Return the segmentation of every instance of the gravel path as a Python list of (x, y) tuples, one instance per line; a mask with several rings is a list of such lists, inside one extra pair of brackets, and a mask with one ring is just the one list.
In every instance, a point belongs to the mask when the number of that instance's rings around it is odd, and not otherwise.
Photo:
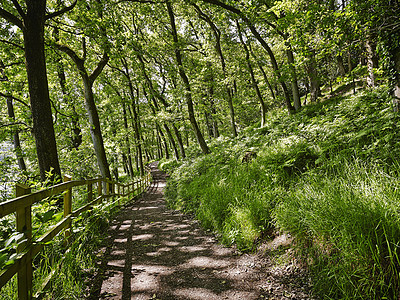
[[(263, 250), (255, 254), (238, 255), (234, 248), (222, 247), (211, 235), (204, 232), (196, 221), (182, 213), (166, 209), (163, 192), (166, 182), (166, 175), (152, 165), (153, 183), (145, 195), (138, 201), (122, 209), (111, 225), (108, 232), (109, 236), (107, 245), (101, 250), (103, 254), (99, 263), (99, 268), (92, 285), (89, 299), (199, 299), (203, 300), (214, 299), (248, 300), (255, 299), (312, 299), (309, 292), (308, 279), (290, 257), (287, 246), (288, 240), (284, 235), (262, 246)], [(287, 257), (286, 262), (278, 264), (271, 259), (271, 253), (280, 253), (278, 257)]]

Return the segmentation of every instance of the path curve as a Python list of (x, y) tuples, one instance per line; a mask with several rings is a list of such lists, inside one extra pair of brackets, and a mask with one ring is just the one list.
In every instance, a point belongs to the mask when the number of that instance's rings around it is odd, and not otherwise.
[[(258, 255), (237, 255), (234, 249), (221, 246), (211, 235), (204, 232), (196, 221), (182, 213), (170, 210), (165, 205), (163, 190), (166, 184), (166, 174), (157, 169), (156, 164), (151, 164), (151, 171), (154, 180), (149, 189), (141, 199), (122, 209), (110, 226), (107, 246), (103, 249), (104, 254), (99, 267), (99, 271), (94, 281), (89, 299), (135, 299), (139, 300), (158, 299), (176, 299), (195, 300), (230, 299), (234, 300), (269, 299), (271, 295), (270, 291), (266, 288), (268, 273), (265, 269), (265, 264)], [(285, 294), (285, 297), (275, 299), (297, 299)]]

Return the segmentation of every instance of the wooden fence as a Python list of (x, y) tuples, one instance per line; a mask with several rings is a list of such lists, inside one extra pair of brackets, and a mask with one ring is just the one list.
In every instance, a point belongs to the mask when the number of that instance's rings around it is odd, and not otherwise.
[[(23, 242), (17, 246), (17, 256), (13, 264), (8, 266), (0, 272), (0, 290), (17, 272), (18, 296), (19, 299), (32, 299), (32, 284), (33, 274), (32, 261), (37, 254), (45, 247), (45, 244), (52, 240), (64, 229), (65, 240), (67, 245), (71, 232), (71, 228), (72, 220), (78, 216), (83, 212), (91, 209), (93, 205), (99, 204), (109, 199), (113, 200), (110, 204), (120, 204), (121, 197), (129, 197), (133, 194), (134, 196), (143, 193), (150, 184), (151, 178), (150, 170), (148, 168), (145, 175), (138, 180), (125, 185), (103, 178), (84, 180), (73, 180), (68, 176), (64, 176), (64, 182), (39, 191), (32, 193), (29, 187), (19, 184), (16, 185), (16, 198), (7, 201), (0, 204), (0, 219), (10, 214), (16, 213), (16, 230), (20, 233), (24, 234)], [(31, 211), (32, 205), (50, 197), (63, 193), (64, 207), (64, 217), (46, 233), (33, 241), (32, 237), (32, 215)], [(72, 212), (72, 199), (73, 187), (87, 186), (87, 204)], [(94, 200), (95, 193), (92, 186), (97, 184), (97, 196)]]

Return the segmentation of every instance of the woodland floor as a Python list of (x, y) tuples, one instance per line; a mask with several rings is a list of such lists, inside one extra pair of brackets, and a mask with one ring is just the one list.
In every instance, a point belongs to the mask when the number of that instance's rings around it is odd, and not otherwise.
[(121, 210), (109, 228), (107, 242), (100, 252), (98, 270), (91, 284), (89, 299), (199, 299), (203, 300), (214, 299), (248, 300), (255, 299), (312, 299), (307, 275), (291, 256), (290, 238), (282, 234), (273, 240), (263, 243), (254, 254), (240, 254), (234, 248), (221, 246), (212, 235), (204, 231), (192, 217), (167, 208), (163, 197), (163, 190), (166, 184), (166, 175), (152, 164), (153, 183), (144, 196)]

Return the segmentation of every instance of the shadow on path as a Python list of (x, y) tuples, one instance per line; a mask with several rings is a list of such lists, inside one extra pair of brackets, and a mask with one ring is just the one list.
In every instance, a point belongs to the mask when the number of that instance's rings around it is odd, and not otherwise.
[(142, 199), (123, 209), (110, 226), (108, 243), (105, 248), (99, 271), (94, 281), (89, 299), (231, 299), (260, 299), (261, 295), (259, 288), (254, 288), (254, 282), (259, 277), (260, 271), (254, 264), (251, 257), (246, 255), (236, 256), (232, 248), (226, 248), (218, 244), (212, 236), (205, 234), (196, 222), (189, 217), (166, 208), (163, 193), (166, 182), (165, 175), (152, 164), (153, 183)]

